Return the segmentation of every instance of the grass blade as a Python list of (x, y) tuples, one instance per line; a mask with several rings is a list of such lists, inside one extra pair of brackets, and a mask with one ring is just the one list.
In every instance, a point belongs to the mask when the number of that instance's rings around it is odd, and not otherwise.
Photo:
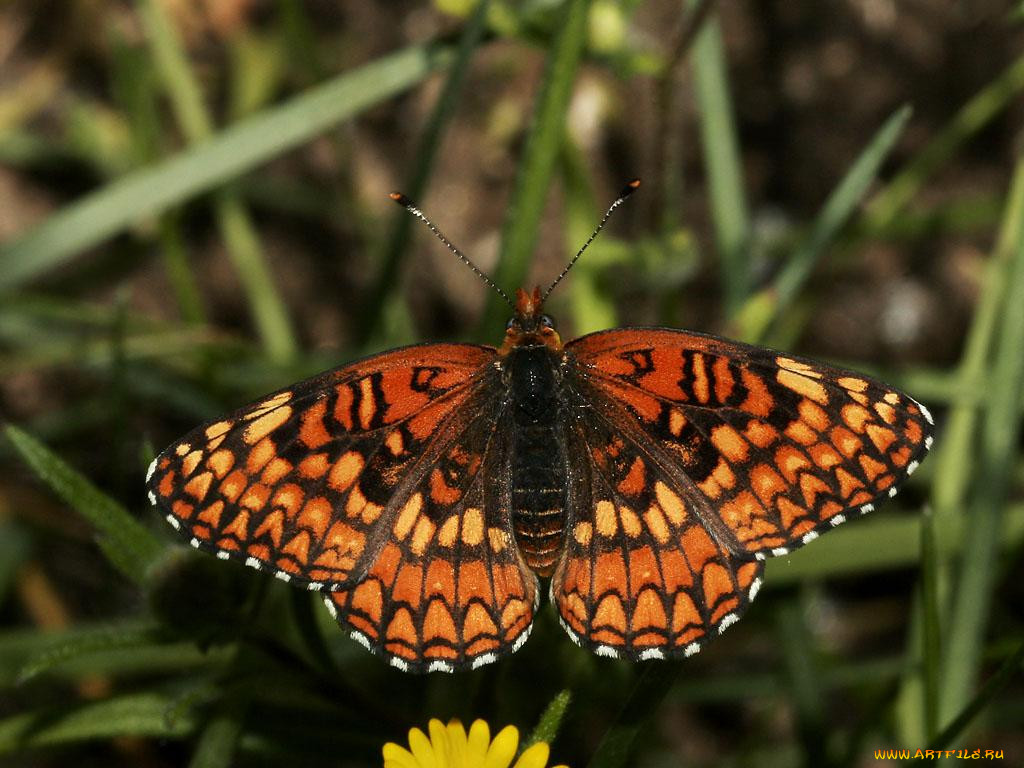
[[(1024, 303), (1018, 299), (1024, 295), (1024, 230), (1017, 224), (1016, 241), (1007, 276), (1006, 295), (988, 386), (988, 403), (983, 418), (974, 497), (970, 507), (970, 520), (950, 628), (940, 705), (940, 722), (947, 722), (965, 707), (981, 666), (983, 644), (994, 579), (994, 567), (999, 535), (1021, 429), (1020, 398), (1024, 385)], [(1024, 219), (1024, 196), (1011, 194), (1005, 220), (1019, 222)]]
[(888, 227), (902, 210), (917, 196), (927, 179), (939, 169), (969, 140), (1014, 102), (1024, 87), (1024, 56), (1022, 56), (966, 103), (944, 129), (871, 201), (867, 212), (866, 227), (869, 233), (876, 233)]
[(190, 768), (227, 768), (235, 763), (234, 757), (248, 707), (244, 701), (234, 696), (224, 701), (207, 724), (200, 737), (194, 754), (189, 764)]
[(986, 683), (978, 693), (949, 724), (946, 728), (931, 741), (930, 749), (942, 750), (961, 736), (974, 719), (995, 697), (1004, 688), (1019, 676), (1024, 659), (1024, 644), (1021, 644)]
[[(248, 300), (249, 308), (268, 357), (277, 363), (286, 363), (295, 357), (297, 346), (290, 318), (272, 277), (255, 227), (236, 190), (231, 185), (219, 190), (214, 198), (214, 210), (218, 226), (232, 264)], [(212, 121), (204, 104), (198, 79), (193, 75), (186, 55), (171, 22), (160, 6), (152, 0), (139, 0), (137, 4), (156, 64), (156, 68), (170, 97), (176, 118), (190, 144), (195, 145), (208, 140), (213, 131)]]
[(285, 102), (228, 127), (215, 136), (160, 163), (132, 173), (62, 208), (29, 233), (0, 249), (0, 292), (7, 292), (48, 271), (78, 253), (100, 243), (146, 217), (216, 187), (313, 138), (335, 124), (352, 117), (421, 81), (426, 75), (450, 62), (450, 50), (429, 44), (412, 46), (340, 75)]
[(111, 563), (135, 583), (142, 583), (148, 566), (157, 560), (164, 548), (160, 541), (122, 507), (33, 437), (13, 425), (7, 425), (4, 430), (11, 444), (42, 481), (70, 506), (90, 522), (99, 534), (99, 545)]
[(704, 21), (693, 48), (692, 56), (697, 99), (699, 104), (702, 141), (709, 192), (727, 314), (731, 317), (739, 310), (747, 294), (751, 276), (748, 257), (748, 250), (751, 227), (744, 185), (738, 138), (732, 107), (721, 34), (716, 16), (712, 15)]
[[(586, 38), (589, 0), (570, 0), (565, 5), (564, 16), (559, 25), (559, 31), (548, 56), (532, 124), (527, 135), (512, 200), (504, 222), (499, 260), (493, 276), (495, 282), (507, 291), (523, 286), (536, 242), (539, 223), (547, 201), (549, 188), (560, 150), (565, 139), (565, 117)], [(489, 297), (481, 325), (481, 333), (492, 335), (510, 310), (494, 292)]]
[(643, 728), (651, 724), (654, 715), (671, 689), (676, 680), (684, 662), (669, 661), (659, 664), (647, 664), (642, 667), (639, 677), (623, 707), (604, 735), (589, 763), (587, 768), (618, 768), (627, 765), (637, 736)]
[(745, 304), (737, 316), (738, 336), (752, 343), (761, 341), (773, 320), (793, 301), (832, 240), (852, 215), (903, 131), (911, 114), (911, 108), (903, 106), (887, 120), (862, 152), (830, 195), (816, 219), (808, 235), (792, 254), (772, 285), (760, 291)]
[[(415, 156), (415, 165), (403, 193), (418, 202), (424, 196), (444, 132), (456, 112), (456, 105), (473, 55), (486, 28), (485, 24), (491, 0), (481, 0), (463, 32), (448, 78), (419, 140)], [(415, 219), (405, 210), (396, 210), (388, 239), (384, 247), (380, 271), (364, 305), (362, 335), (357, 341), (357, 347), (366, 345), (377, 330), (393, 299), (403, 255), (407, 252), (408, 237)]]

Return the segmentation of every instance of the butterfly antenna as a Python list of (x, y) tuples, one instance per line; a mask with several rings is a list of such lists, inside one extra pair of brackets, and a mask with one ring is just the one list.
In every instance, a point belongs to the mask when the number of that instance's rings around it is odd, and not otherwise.
[(444, 235), (424, 213), (416, 206), (414, 202), (404, 195), (393, 191), (389, 196), (393, 201), (404, 208), (413, 215), (422, 221), (440, 241), (481, 279), (501, 296), (504, 301), (514, 310), (515, 306), (507, 294), (484, 273)]
[(546, 300), (552, 291), (567, 274), (588, 247), (602, 230), (610, 218), (613, 212), (618, 207), (634, 192), (638, 189), (641, 183), (639, 179), (632, 179), (622, 190), (617, 198), (612, 202), (594, 231), (571, 260), (543, 294), (542, 301)]

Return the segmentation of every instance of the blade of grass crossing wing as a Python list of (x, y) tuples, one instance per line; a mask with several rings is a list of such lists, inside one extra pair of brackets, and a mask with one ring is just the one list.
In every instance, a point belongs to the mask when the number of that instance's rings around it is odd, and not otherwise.
[(449, 62), (449, 50), (428, 45), (416, 45), (379, 59), (308, 90), (290, 100), (230, 126), (203, 143), (191, 147), (159, 164), (136, 171), (62, 208), (24, 236), (0, 248), (0, 292), (8, 292), (127, 228), (131, 224), (221, 185), (284, 152), (310, 140), (334, 124), (350, 118), (421, 81), (426, 75)]
[(4, 431), (15, 449), (41, 480), (69, 505), (90, 522), (99, 534), (99, 545), (111, 563), (135, 583), (142, 583), (148, 566), (157, 560), (165, 547), (150, 532), (117, 503), (97, 489), (94, 485), (30, 435), (12, 425), (7, 425)]
[[(728, 81), (721, 33), (716, 16), (711, 14), (704, 22), (693, 47), (692, 56), (697, 98), (700, 110), (700, 125), (707, 178), (727, 313), (730, 318), (738, 311), (748, 292), (751, 276), (748, 254), (750, 223), (741, 163), (739, 144)], [(691, 7), (696, 6), (696, 0), (690, 0)]]
[(814, 222), (808, 235), (793, 252), (770, 287), (759, 292), (749, 299), (739, 313), (736, 321), (740, 337), (753, 344), (761, 341), (771, 324), (794, 300), (829, 245), (854, 212), (902, 133), (911, 115), (911, 108), (904, 106), (898, 110), (887, 120), (860, 154), (828, 198)]
[[(461, 37), (455, 58), (444, 86), (418, 142), (414, 167), (403, 192), (413, 200), (420, 201), (425, 194), (429, 180), (445, 130), (454, 114), (470, 63), (485, 30), (491, 0), (481, 0), (466, 25)], [(361, 337), (358, 341), (359, 346), (366, 345), (375, 333), (388, 306), (398, 300), (396, 293), (399, 272), (403, 256), (407, 251), (409, 236), (414, 219), (406, 210), (394, 212), (393, 221), (381, 260), (381, 267), (361, 314), (364, 319)], [(388, 339), (390, 345), (410, 340)]]
[[(994, 563), (1021, 426), (1019, 404), (1024, 382), (1024, 302), (1017, 300), (1024, 292), (1024, 229), (1018, 228), (1017, 239), (1008, 273), (1006, 296), (1015, 298), (1005, 301), (988, 386), (988, 404), (983, 417), (975, 491), (970, 506), (970, 519), (953, 612), (945, 661), (940, 709), (941, 722), (947, 722), (966, 705), (980, 670), (984, 638), (994, 579)], [(1020, 221), (1024, 216), (1024, 198), (1011, 196), (1006, 215)]]
[[(587, 19), (590, 0), (569, 0), (565, 5), (558, 33), (549, 53), (531, 124), (527, 134), (512, 200), (504, 221), (498, 264), (493, 276), (495, 283), (508, 291), (524, 285), (537, 236), (537, 231), (547, 200), (550, 183), (564, 137), (565, 117), (587, 34)], [(492, 335), (507, 313), (508, 308), (496, 293), (490, 292), (481, 325), (481, 334)]]

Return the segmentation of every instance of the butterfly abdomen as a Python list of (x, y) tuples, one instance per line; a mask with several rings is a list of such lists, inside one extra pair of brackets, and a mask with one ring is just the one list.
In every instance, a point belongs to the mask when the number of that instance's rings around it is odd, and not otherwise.
[(507, 359), (514, 431), (513, 441), (512, 476), (513, 526), (518, 546), (530, 568), (543, 577), (551, 574), (561, 550), (565, 518), (565, 472), (557, 426), (560, 422), (560, 405), (555, 371), (557, 360), (549, 348), (529, 346), (514, 350)]

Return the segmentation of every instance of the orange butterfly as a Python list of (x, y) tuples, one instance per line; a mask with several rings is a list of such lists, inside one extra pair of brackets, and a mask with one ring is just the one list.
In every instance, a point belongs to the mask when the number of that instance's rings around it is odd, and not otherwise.
[[(600, 655), (637, 660), (689, 656), (738, 620), (761, 586), (764, 558), (788, 553), (847, 520), (871, 511), (914, 471), (932, 443), (933, 419), (926, 408), (909, 396), (861, 374), (717, 337), (668, 329), (623, 328), (596, 333), (563, 344), (542, 302), (603, 227), (613, 210), (640, 184), (634, 180), (608, 210), (592, 236), (545, 293), (519, 291), (501, 348), (464, 344), (424, 344), (383, 352), (300, 382), (189, 433), (154, 460), (147, 479), (150, 499), (192, 545), (324, 594), (328, 609), (358, 642), (402, 670), (417, 672), (477, 668), (519, 648), (527, 638), (541, 597), (538, 577), (550, 578), (550, 597), (570, 638)], [(494, 285), (403, 196), (393, 195), (490, 285)]]

